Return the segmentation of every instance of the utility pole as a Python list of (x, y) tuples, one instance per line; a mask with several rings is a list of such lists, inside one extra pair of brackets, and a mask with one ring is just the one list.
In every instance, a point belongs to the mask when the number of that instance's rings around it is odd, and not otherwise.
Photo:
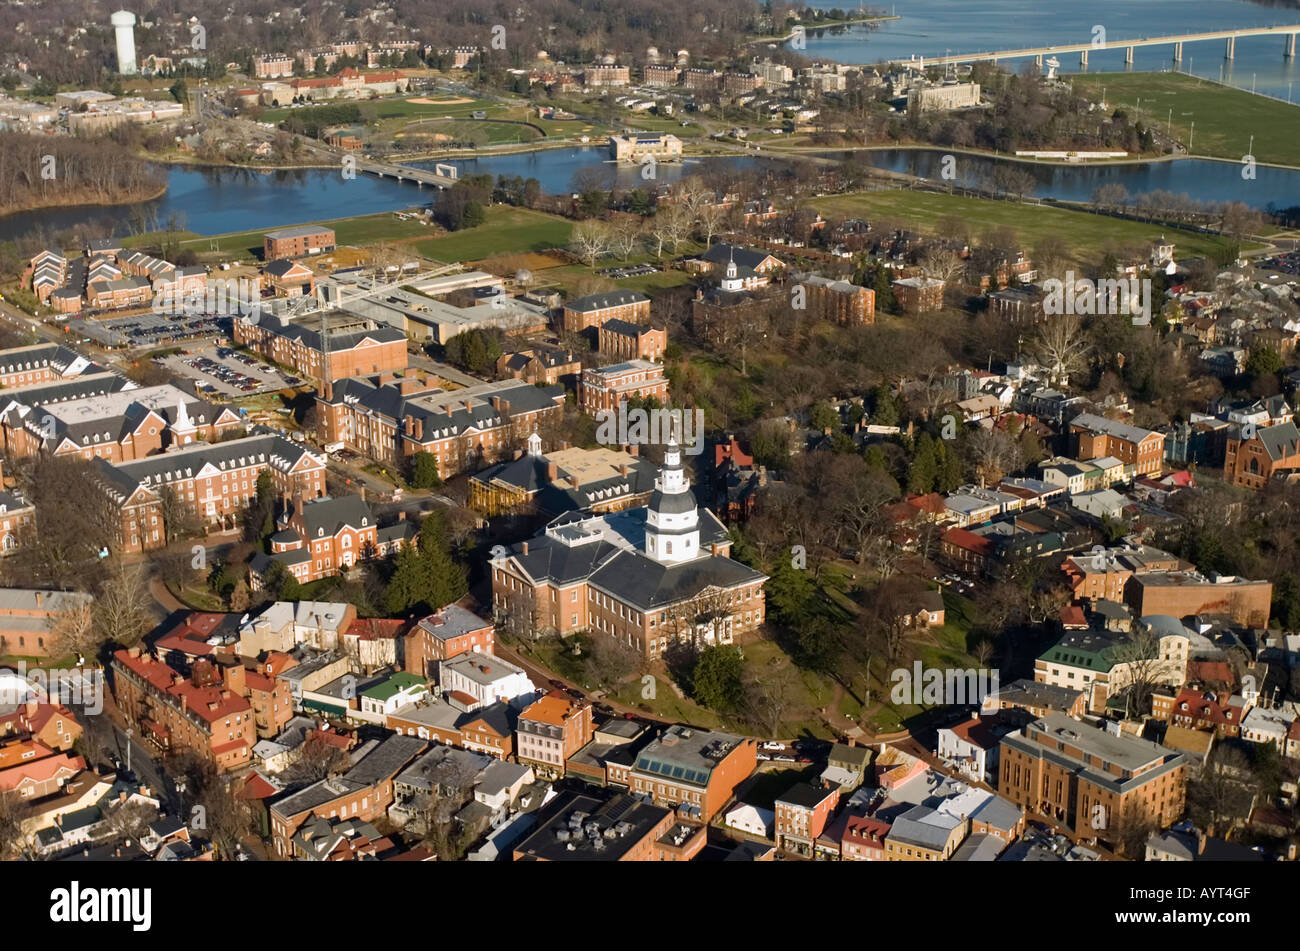
[(1191, 153), (1193, 148), (1195, 123), (1192, 119), (1189, 138), (1188, 149), (1189, 153)]

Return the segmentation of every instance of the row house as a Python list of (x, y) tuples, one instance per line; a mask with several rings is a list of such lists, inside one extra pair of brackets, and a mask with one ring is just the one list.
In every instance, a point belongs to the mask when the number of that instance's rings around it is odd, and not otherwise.
[(250, 703), (224, 684), (210, 662), (195, 663), (191, 677), (187, 679), (154, 657), (135, 647), (115, 652), (112, 664), (114, 698), (119, 708), (145, 739), (163, 753), (190, 753), (209, 763), (220, 773), (247, 766), (258, 736)]
[(277, 855), (285, 858), (293, 854), (293, 837), (301, 826), (313, 817), (328, 819), (354, 819), (369, 823), (384, 817), (395, 800), (394, 780), (413, 760), (427, 749), (429, 743), (415, 737), (396, 735), (385, 740), (342, 775), (323, 779), (276, 801), (270, 807), (271, 838)]
[(385, 380), (383, 376), (375, 378), (354, 377), (326, 385), (317, 399), (321, 442), (341, 441), (352, 450), (386, 465), (399, 466), (418, 453), (430, 453), (436, 460), (440, 477), (446, 479), (522, 448), (526, 435), (563, 414), (564, 391), (561, 386), (536, 387), (518, 379), (480, 384), (449, 392), (413, 377)]
[(258, 476), (264, 471), (269, 472), (276, 495), (315, 497), (325, 495), (325, 465), (322, 459), (279, 435), (261, 434), (214, 444), (197, 444), (180, 450), (116, 464), (97, 458), (94, 486), (106, 495), (120, 522), (117, 541), (124, 551), (141, 552), (166, 545), (164, 526), (165, 499), (170, 497), (207, 525), (235, 525), (249, 503), (256, 498)]
[(384, 373), (405, 369), (408, 360), (407, 341), (401, 331), (391, 326), (364, 320), (360, 328), (340, 327), (328, 334), (328, 368), (324, 367), (325, 356), (320, 318), (292, 322), (286, 318), (263, 313), (255, 319), (242, 319), (234, 322), (233, 335), (235, 341), (266, 358), (314, 380), (333, 380), (373, 373)]
[(404, 640), (404, 670), (426, 678), (434, 678), (441, 663), (465, 653), (478, 652), (488, 655), (495, 654), (495, 638), (494, 625), (456, 604), (450, 604), (421, 619), (406, 633)]
[(638, 399), (642, 400), (655, 399), (665, 406), (669, 401), (669, 383), (663, 365), (642, 359), (636, 359), (608, 366), (588, 368), (583, 371), (579, 396), (579, 406), (585, 412), (593, 414), (603, 411), (615, 411), (621, 403)]
[(522, 710), (519, 715), (516, 732), (516, 756), (519, 763), (532, 766), (537, 775), (549, 779), (557, 779), (565, 776), (567, 760), (591, 741), (594, 729), (591, 704), (584, 700), (576, 700), (561, 691), (552, 691)]

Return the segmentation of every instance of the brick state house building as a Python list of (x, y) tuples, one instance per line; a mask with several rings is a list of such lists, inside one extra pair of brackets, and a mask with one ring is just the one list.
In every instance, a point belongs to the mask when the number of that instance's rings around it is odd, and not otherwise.
[(670, 440), (655, 490), (646, 506), (615, 513), (570, 512), (550, 523), (541, 535), (507, 549), (491, 560), (494, 610), (508, 625), (523, 626), (530, 633), (549, 629), (565, 635), (582, 630), (615, 638), (654, 658), (659, 657), (673, 641), (688, 641), (701, 645), (734, 642), (738, 635), (757, 629), (764, 619), (764, 586), (766, 576), (730, 558), (730, 539), (722, 523), (709, 510), (699, 508), (682, 468), (679, 448)]

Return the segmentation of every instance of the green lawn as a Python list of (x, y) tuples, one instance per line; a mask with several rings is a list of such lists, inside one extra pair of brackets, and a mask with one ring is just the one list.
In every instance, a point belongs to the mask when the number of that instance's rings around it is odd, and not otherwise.
[[(319, 220), (312, 222), (284, 222), (276, 227), (286, 227), (292, 224), (324, 224), (336, 231), (336, 241), (339, 246), (363, 246), (428, 235), (431, 228), (414, 220), (400, 220), (392, 213), (385, 212), (361, 216)], [(210, 236), (195, 235), (191, 232), (179, 232), (181, 245), (202, 252), (214, 249), (227, 253), (248, 253), (255, 249), (261, 251), (265, 232), (274, 229), (268, 228)], [(129, 237), (123, 242), (129, 246), (156, 244), (164, 233), (156, 232)]]
[[(1160, 127), (1170, 124), (1177, 139), (1194, 154), (1239, 160), (1248, 153), (1254, 136), (1253, 153), (1259, 162), (1300, 166), (1300, 104), (1290, 105), (1178, 73), (1104, 73), (1075, 76), (1068, 80), (1095, 100), (1101, 97), (1103, 86), (1105, 99), (1111, 109), (1123, 108)], [(1194, 137), (1191, 127), (1195, 123)]]
[(975, 234), (1003, 226), (1013, 229), (1021, 242), (1030, 248), (1044, 237), (1057, 235), (1064, 240), (1079, 263), (1097, 255), (1109, 245), (1136, 245), (1165, 236), (1175, 241), (1179, 258), (1202, 255), (1209, 257), (1223, 253), (1230, 245), (1225, 239), (1188, 230), (1109, 217), (1085, 211), (1049, 205), (1035, 205), (908, 190), (898, 190), (814, 199), (811, 204), (824, 213), (866, 217), (890, 217), (904, 220), (909, 228), (936, 234), (945, 218), (954, 217), (968, 222)]
[[(523, 143), (535, 141), (540, 137), (536, 129), (522, 122), (506, 121), (482, 121), (470, 119), (445, 119), (437, 118), (408, 123), (402, 126), (399, 133), (404, 147), (425, 144), (433, 148), (445, 140), (460, 143), (472, 142), (476, 146)], [(446, 140), (421, 139), (421, 134), (447, 136)]]
[(678, 697), (666, 677), (657, 676), (653, 700), (643, 698), (643, 685), (639, 679), (624, 684), (612, 696), (615, 701), (667, 720), (684, 723), (708, 729), (722, 728), (726, 725), (718, 714), (689, 700)]
[[(505, 111), (505, 107), (497, 103), (479, 99), (468, 103), (437, 102), (437, 97), (425, 97), (416, 95), (406, 98), (396, 98), (383, 100), (373, 103), (377, 119), (405, 117), (411, 118), (436, 117), (469, 118), (475, 111), (482, 111), (492, 117)], [(277, 123), (302, 110), (290, 108), (266, 109), (260, 117), (261, 121)], [(430, 98), (435, 99), (431, 104), (413, 103), (409, 99)], [(322, 101), (313, 105), (336, 105), (340, 102)], [(361, 102), (363, 107), (368, 104)]]
[(418, 253), (441, 261), (452, 262), (483, 259), (495, 255), (540, 251), (568, 245), (573, 224), (566, 219), (526, 209), (500, 205), (487, 209), (487, 221), (481, 226), (417, 242), (411, 247)]

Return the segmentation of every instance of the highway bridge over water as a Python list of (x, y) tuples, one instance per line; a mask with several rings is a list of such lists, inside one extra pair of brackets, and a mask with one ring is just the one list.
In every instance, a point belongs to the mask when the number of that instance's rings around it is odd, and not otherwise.
[(1225, 41), (1225, 59), (1233, 59), (1235, 54), (1235, 39), (1245, 37), (1278, 36), (1283, 39), (1283, 56), (1289, 59), (1296, 56), (1296, 38), (1300, 31), (1300, 24), (1254, 27), (1154, 37), (1148, 37), (1109, 41), (1099, 34), (1097, 39), (1081, 43), (989, 51), (891, 61), (897, 63), (919, 62), (923, 65), (942, 66), (971, 62), (1033, 57), (1041, 67), (1044, 56), (1079, 52), (1081, 65), (1087, 65), (1089, 52), (1122, 49), (1126, 50), (1126, 62), (1131, 64), (1135, 58), (1133, 52), (1136, 47), (1157, 46), (1173, 46), (1173, 61), (1181, 63), (1183, 43), (1219, 40)]
[(441, 164), (435, 165), (434, 171), (402, 165), (378, 162), (357, 156), (355, 169), (382, 177), (390, 177), (400, 181), (414, 182), (421, 187), (428, 185), (443, 189), (452, 187), (458, 179), (456, 166)]

